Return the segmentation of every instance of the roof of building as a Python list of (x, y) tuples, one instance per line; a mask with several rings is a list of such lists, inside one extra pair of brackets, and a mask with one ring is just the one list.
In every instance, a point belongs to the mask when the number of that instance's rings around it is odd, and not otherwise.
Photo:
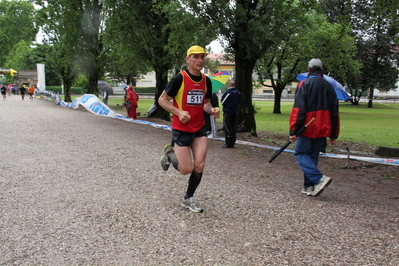
[(235, 62), (229, 61), (224, 59), (224, 54), (211, 53), (207, 55), (207, 59), (208, 58), (212, 60), (217, 60), (221, 63), (218, 65), (235, 65)]

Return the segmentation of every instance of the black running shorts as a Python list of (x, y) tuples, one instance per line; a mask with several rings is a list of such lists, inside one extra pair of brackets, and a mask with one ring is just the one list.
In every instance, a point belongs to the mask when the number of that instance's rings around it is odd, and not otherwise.
[(186, 147), (190, 146), (192, 142), (195, 138), (202, 137), (207, 137), (207, 131), (206, 126), (204, 126), (198, 131), (193, 133), (189, 132), (182, 131), (174, 129), (172, 129), (172, 142), (182, 147)]

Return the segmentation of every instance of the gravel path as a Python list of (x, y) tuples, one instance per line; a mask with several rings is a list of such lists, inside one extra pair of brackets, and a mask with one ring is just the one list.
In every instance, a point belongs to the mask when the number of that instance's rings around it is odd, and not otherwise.
[(291, 154), (283, 154), (271, 165), (264, 164), (274, 151), (238, 145), (234, 150), (221, 149), (221, 141), (211, 140), (203, 180), (196, 194), (197, 201), (206, 209), (202, 214), (192, 213), (180, 207), (180, 200), (186, 190), (187, 178), (171, 168), (166, 174), (161, 169), (159, 161), (162, 148), (170, 139), (170, 131), (61, 107), (51, 102), (22, 99), (18, 96), (12, 96), (0, 102), (1, 141), (0, 198), (0, 265), (399, 265), (399, 222), (399, 179), (381, 179), (376, 173), (384, 172), (386, 166), (368, 167), (360, 163), (353, 163), (353, 169), (340, 169), (339, 165), (344, 163), (331, 159), (322, 161), (322, 170), (333, 179), (333, 183), (318, 197), (308, 197), (300, 193), (302, 181), (301, 174)]

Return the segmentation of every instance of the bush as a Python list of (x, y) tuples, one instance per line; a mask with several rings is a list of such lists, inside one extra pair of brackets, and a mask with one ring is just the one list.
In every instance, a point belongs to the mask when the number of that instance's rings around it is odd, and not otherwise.
[(156, 90), (156, 88), (154, 87), (136, 87), (134, 88), (137, 93), (150, 93), (155, 94)]
[(81, 74), (79, 74), (75, 80), (72, 86), (75, 87), (81, 87), (83, 88), (88, 87), (89, 83), (88, 79), (85, 75)]
[(71, 93), (74, 94), (83, 94), (83, 88), (81, 87), (72, 87), (71, 89)]
[(46, 91), (51, 91), (56, 93), (60, 93), (59, 94), (63, 91), (62, 90), (61, 86), (46, 86)]

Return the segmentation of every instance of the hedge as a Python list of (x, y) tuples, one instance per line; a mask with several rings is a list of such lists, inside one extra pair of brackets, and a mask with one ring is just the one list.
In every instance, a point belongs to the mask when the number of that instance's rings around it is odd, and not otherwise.
[[(61, 94), (62, 90), (61, 86), (46, 86), (46, 90), (49, 91), (53, 91), (53, 92)], [(81, 87), (72, 87), (71, 90), (72, 94), (83, 94), (83, 88)]]
[(150, 93), (155, 94), (156, 90), (156, 88), (154, 87), (136, 87), (134, 88), (137, 93)]

